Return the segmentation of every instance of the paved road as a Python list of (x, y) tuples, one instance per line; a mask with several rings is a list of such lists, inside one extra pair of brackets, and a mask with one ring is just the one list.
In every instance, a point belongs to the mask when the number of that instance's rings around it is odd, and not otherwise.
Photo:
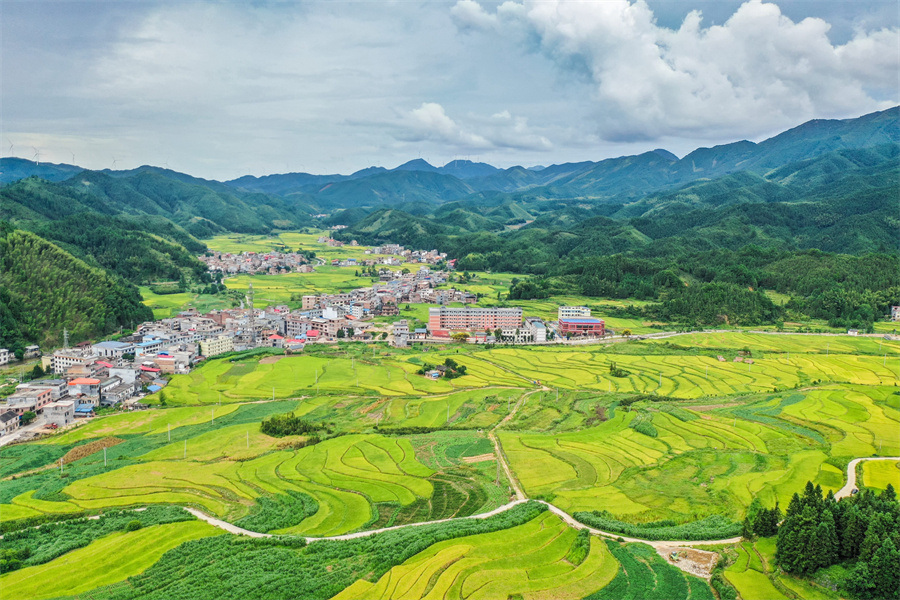
[(848, 465), (847, 470), (847, 483), (833, 496), (837, 499), (843, 498), (851, 495), (852, 490), (857, 489), (856, 482), (856, 468), (859, 463), (863, 461), (878, 460), (891, 460), (896, 461), (900, 460), (900, 457), (866, 457), (852, 460)]
[(7, 445), (19, 439), (23, 433), (30, 432), (43, 427), (46, 423), (46, 419), (41, 415), (28, 425), (19, 428), (9, 434), (4, 436), (0, 436), (0, 447)]

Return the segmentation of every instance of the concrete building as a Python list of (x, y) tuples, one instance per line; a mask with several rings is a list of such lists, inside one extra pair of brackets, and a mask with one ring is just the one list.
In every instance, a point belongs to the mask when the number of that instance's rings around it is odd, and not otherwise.
[(891, 320), (897, 322), (895, 321), (900, 321), (900, 306), (892, 306), (891, 309)]
[(479, 308), (471, 307), (453, 308), (445, 306), (434, 308), (429, 308), (429, 316), (428, 329), (433, 336), (442, 337), (448, 337), (454, 331), (483, 331), (487, 329), (494, 330), (498, 328), (514, 330), (522, 326), (522, 308)]
[(9, 409), (15, 411), (19, 416), (26, 412), (31, 411), (40, 414), (43, 412), (44, 407), (52, 401), (51, 393), (49, 389), (35, 389), (24, 387), (19, 389), (7, 398), (7, 405)]
[(230, 336), (220, 336), (201, 341), (200, 344), (201, 354), (206, 357), (210, 357), (225, 353), (234, 351), (234, 339)]
[(41, 351), (38, 345), (30, 345), (25, 347), (24, 352), (23, 358), (26, 359), (37, 358), (41, 356)]
[(10, 353), (8, 349), (4, 348), (0, 348), (0, 366), (8, 364), (10, 359)]
[(67, 382), (62, 379), (43, 379), (41, 380), (36, 380), (25, 384), (28, 388), (35, 389), (46, 389), (50, 391), (52, 400), (55, 401), (67, 396), (69, 392)]
[(19, 427), (19, 417), (14, 411), (7, 411), (0, 414), (0, 435), (5, 435), (12, 432)]
[(594, 318), (572, 318), (568, 319), (559, 319), (559, 331), (560, 335), (568, 337), (568, 333), (574, 336), (590, 336), (597, 337), (605, 335), (605, 323), (603, 320)]
[(560, 306), (558, 309), (558, 319), (560, 320), (564, 319), (587, 318), (591, 317), (591, 309), (584, 306)]
[(76, 396), (80, 395), (87, 396), (97, 396), (99, 401), (100, 387), (101, 379), (90, 377), (79, 377), (68, 382), (70, 396)]
[(124, 354), (130, 354), (134, 353), (134, 344), (114, 341), (105, 341), (97, 343), (92, 346), (93, 351), (101, 358), (120, 360)]
[(538, 343), (547, 341), (548, 337), (547, 333), (548, 329), (541, 319), (536, 317), (528, 317), (525, 321), (525, 329), (531, 332), (532, 341)]
[(63, 400), (51, 403), (45, 406), (44, 410), (44, 414), (48, 424), (54, 424), (60, 427), (64, 427), (74, 422), (75, 418), (75, 405), (74, 401), (68, 400)]
[(51, 371), (56, 374), (64, 374), (72, 367), (78, 365), (86, 366), (90, 365), (100, 358), (92, 351), (85, 351), (78, 349), (59, 349), (51, 355), (49, 366)]

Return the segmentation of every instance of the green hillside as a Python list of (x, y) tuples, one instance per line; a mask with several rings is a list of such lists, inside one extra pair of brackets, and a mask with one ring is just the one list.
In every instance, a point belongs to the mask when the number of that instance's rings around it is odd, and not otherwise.
[(57, 246), (29, 232), (14, 230), (7, 225), (0, 229), (0, 330), (0, 345), (18, 353), (27, 342), (58, 343), (62, 340), (63, 329), (69, 329), (71, 340), (82, 340), (103, 334), (120, 327), (129, 327), (138, 322), (152, 318), (152, 313), (142, 302), (137, 288), (79, 260)]

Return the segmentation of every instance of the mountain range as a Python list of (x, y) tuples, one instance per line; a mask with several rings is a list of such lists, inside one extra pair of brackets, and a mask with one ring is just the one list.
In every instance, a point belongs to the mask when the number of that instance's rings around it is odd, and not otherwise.
[[(673, 269), (687, 282), (698, 256), (711, 252), (738, 252), (749, 246), (772, 250), (771, 263), (808, 251), (861, 255), (878, 251), (895, 257), (900, 246), (900, 217), (897, 210), (900, 156), (900, 106), (854, 119), (810, 121), (759, 143), (744, 141), (698, 149), (680, 159), (662, 148), (631, 156), (537, 167), (500, 169), (488, 164), (461, 160), (437, 167), (417, 158), (393, 169), (370, 167), (349, 175), (277, 174), (219, 182), (149, 165), (129, 170), (86, 170), (74, 165), (39, 163), (17, 158), (0, 158), (0, 222), (4, 236), (23, 247), (51, 246), (81, 265), (76, 268), (54, 251), (54, 270), (93, 269), (119, 297), (139, 298), (135, 285), (158, 281), (196, 281), (206, 274), (196, 255), (207, 250), (202, 240), (225, 231), (258, 234), (309, 227), (348, 226), (335, 236), (370, 243), (389, 241), (421, 248), (439, 248), (460, 259), (460, 268), (501, 270), (564, 277), (577, 274), (583, 260), (613, 256), (648, 262), (637, 286), (603, 287), (624, 273), (599, 275), (598, 285), (571, 284), (584, 293), (659, 295), (659, 288), (648, 281), (654, 273)], [(12, 263), (3, 266), (21, 275), (9, 280), (14, 306), (0, 306), (0, 314), (27, 314), (27, 271)], [(93, 318), (93, 331), (101, 331), (103, 319)], [(0, 346), (12, 335), (0, 332)], [(121, 326), (125, 317), (108, 320)], [(23, 229), (29, 236), (10, 235)], [(743, 279), (758, 282), (760, 275)]]

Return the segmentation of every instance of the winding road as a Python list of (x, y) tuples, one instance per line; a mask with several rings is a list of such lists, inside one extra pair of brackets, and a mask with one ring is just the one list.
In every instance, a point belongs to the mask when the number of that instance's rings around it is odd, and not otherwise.
[[(518, 499), (487, 512), (469, 516), (414, 523), (329, 537), (305, 537), (306, 542), (350, 540), (409, 527), (415, 527), (469, 519), (485, 519), (504, 512), (520, 504), (530, 501), (542, 503), (552, 512), (573, 528), (586, 530), (595, 535), (616, 539), (620, 538), (626, 542), (635, 542), (647, 544), (655, 548), (678, 546), (696, 546), (737, 543), (742, 539), (741, 536), (723, 539), (703, 540), (649, 540), (623, 536), (617, 533), (604, 531), (590, 527), (580, 522), (560, 508), (550, 503), (540, 500), (528, 500), (514, 479), (510, 478), (511, 483)], [(194, 516), (230, 533), (258, 538), (275, 536), (269, 534), (250, 531), (211, 516), (194, 508), (184, 507)], [(865, 457), (852, 460), (847, 467), (848, 483), (834, 497), (839, 498), (849, 496), (856, 483), (855, 469), (860, 462), (870, 460), (900, 460), (900, 457)], [(500, 460), (505, 472), (510, 475), (509, 467), (500, 452)], [(500, 443), (495, 439), (495, 449)]]

